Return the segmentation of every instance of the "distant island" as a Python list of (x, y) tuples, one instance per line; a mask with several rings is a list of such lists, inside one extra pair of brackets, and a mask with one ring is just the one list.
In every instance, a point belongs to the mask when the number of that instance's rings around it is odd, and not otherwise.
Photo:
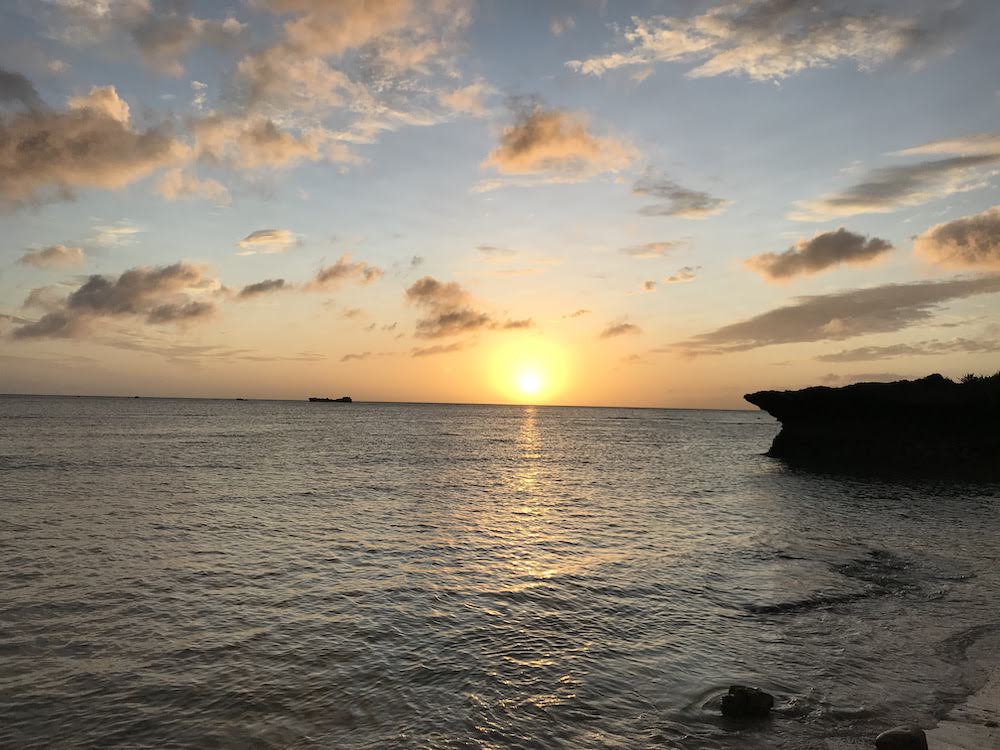
[(783, 425), (767, 453), (793, 466), (822, 471), (885, 475), (1000, 480), (1000, 373), (990, 376), (967, 375), (959, 383), (937, 374), (916, 380), (885, 383), (860, 383), (839, 388), (814, 387), (793, 391), (762, 391), (746, 395), (744, 399), (774, 416)]
[(309, 397), (309, 402), (341, 403), (350, 403), (353, 401), (351, 397), (346, 395), (339, 398), (331, 399), (333, 398), (317, 397)]

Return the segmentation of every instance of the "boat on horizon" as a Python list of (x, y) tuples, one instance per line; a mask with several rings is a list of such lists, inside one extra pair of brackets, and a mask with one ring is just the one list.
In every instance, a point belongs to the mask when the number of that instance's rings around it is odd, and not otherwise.
[(309, 402), (319, 402), (342, 403), (350, 403), (354, 400), (349, 396), (346, 395), (339, 398), (313, 397), (309, 397)]

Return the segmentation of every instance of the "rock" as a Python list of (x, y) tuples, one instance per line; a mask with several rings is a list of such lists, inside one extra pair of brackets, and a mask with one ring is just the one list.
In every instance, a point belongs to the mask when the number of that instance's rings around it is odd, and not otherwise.
[(888, 383), (860, 383), (839, 388), (813, 387), (795, 391), (762, 391), (746, 395), (744, 399), (773, 415), (782, 426), (768, 453), (792, 466), (809, 470), (888, 476), (932, 476), (946, 478), (1000, 480), (1000, 430), (995, 430), (1000, 417), (1000, 374), (988, 377), (966, 377), (960, 384), (936, 374), (917, 380)]
[(727, 695), (722, 696), (721, 703), (721, 710), (723, 715), (730, 718), (763, 718), (767, 716), (774, 705), (774, 697), (761, 689), (739, 685), (731, 685)]
[(876, 750), (929, 750), (925, 731), (915, 727), (901, 726), (887, 730), (878, 735), (875, 741)]

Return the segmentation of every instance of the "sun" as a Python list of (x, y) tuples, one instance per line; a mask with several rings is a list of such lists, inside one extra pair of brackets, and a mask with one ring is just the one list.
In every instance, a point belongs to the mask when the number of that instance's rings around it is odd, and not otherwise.
[(550, 402), (564, 391), (567, 383), (568, 367), (563, 347), (553, 341), (537, 336), (517, 336), (497, 343), (488, 359), (483, 363), (497, 392), (503, 395), (504, 399), (512, 402), (537, 404)]
[(524, 396), (535, 396), (543, 389), (545, 382), (543, 374), (536, 370), (525, 368), (516, 374), (516, 387)]

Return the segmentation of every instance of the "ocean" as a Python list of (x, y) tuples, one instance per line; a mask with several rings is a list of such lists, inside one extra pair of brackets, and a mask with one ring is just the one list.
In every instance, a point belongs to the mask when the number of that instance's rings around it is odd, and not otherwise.
[[(592, 408), (4, 396), (0, 403), (0, 744), (3, 748), (446, 748), (451, 749), (728, 748), (870, 748), (876, 733), (901, 722), (928, 725), (977, 686), (1000, 624), (1000, 491), (996, 486), (939, 482), (885, 482), (794, 472), (764, 455), (779, 426), (763, 412)], [(756, 684), (778, 700), (772, 719), (748, 726), (721, 719), (717, 697), (732, 683)]]

